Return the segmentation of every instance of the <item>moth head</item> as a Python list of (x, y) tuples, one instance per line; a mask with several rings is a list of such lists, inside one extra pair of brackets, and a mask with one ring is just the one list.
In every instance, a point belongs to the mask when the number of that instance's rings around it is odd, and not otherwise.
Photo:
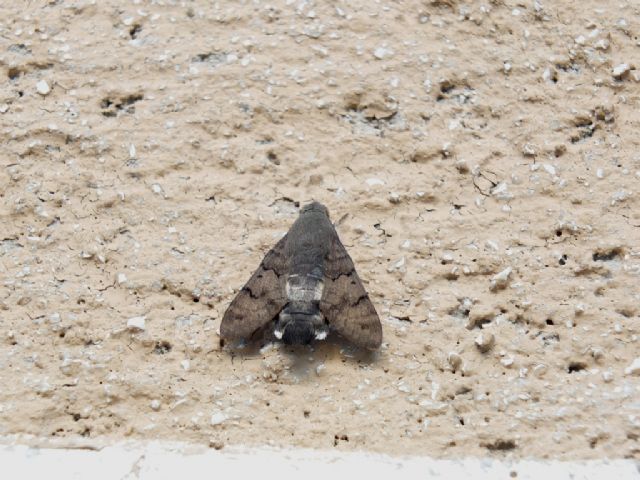
[(322, 204), (318, 202), (314, 201), (304, 206), (303, 206), (300, 212), (302, 214), (310, 212), (319, 212), (324, 213), (328, 218), (329, 214), (328, 209)]

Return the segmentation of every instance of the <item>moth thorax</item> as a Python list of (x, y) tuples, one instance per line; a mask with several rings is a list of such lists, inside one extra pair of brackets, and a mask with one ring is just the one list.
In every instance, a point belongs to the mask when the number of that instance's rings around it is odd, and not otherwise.
[(323, 280), (317, 276), (311, 275), (304, 275), (294, 274), (288, 276), (286, 284), (286, 294), (289, 301), (319, 302), (321, 300), (324, 286)]

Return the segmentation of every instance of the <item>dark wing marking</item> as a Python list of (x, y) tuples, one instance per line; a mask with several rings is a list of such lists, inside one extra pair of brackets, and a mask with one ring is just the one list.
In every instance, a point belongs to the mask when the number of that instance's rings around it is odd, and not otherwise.
[(285, 235), (265, 256), (259, 267), (231, 303), (224, 314), (220, 327), (220, 333), (223, 338), (231, 340), (248, 339), (258, 330), (274, 319), (286, 304), (285, 281), (288, 264), (284, 251), (287, 236)]
[(320, 310), (333, 328), (341, 335), (359, 347), (370, 349), (375, 349), (379, 347), (382, 341), (382, 329), (379, 317), (364, 288), (349, 255), (335, 232), (325, 263), (325, 271), (323, 296), (320, 303)]

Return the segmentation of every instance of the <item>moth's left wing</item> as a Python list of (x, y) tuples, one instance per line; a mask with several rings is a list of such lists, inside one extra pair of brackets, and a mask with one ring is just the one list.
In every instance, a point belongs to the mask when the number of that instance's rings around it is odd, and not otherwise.
[(230, 304), (223, 317), (220, 327), (220, 333), (223, 338), (230, 340), (248, 339), (257, 331), (266, 326), (268, 322), (274, 319), (286, 304), (285, 281), (288, 266), (286, 256), (284, 252), (287, 236), (285, 235), (266, 255), (258, 268)]
[(341, 335), (351, 342), (360, 347), (372, 350), (378, 348), (382, 341), (382, 329), (379, 317), (356, 271), (352, 261), (338, 237), (338, 233), (334, 232), (329, 252), (325, 261), (325, 270), (323, 296), (320, 302), (320, 309), (330, 325)]

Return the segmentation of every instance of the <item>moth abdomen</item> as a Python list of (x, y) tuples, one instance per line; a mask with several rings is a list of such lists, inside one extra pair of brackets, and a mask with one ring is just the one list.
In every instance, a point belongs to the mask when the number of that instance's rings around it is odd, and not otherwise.
[(316, 337), (315, 329), (311, 321), (304, 319), (296, 319), (286, 324), (282, 333), (282, 340), (285, 344), (292, 345), (305, 345), (311, 343)]
[(285, 344), (308, 344), (314, 339), (324, 339), (328, 332), (328, 328), (325, 323), (317, 302), (293, 301), (286, 305), (280, 314), (274, 332), (276, 338), (282, 339)]

